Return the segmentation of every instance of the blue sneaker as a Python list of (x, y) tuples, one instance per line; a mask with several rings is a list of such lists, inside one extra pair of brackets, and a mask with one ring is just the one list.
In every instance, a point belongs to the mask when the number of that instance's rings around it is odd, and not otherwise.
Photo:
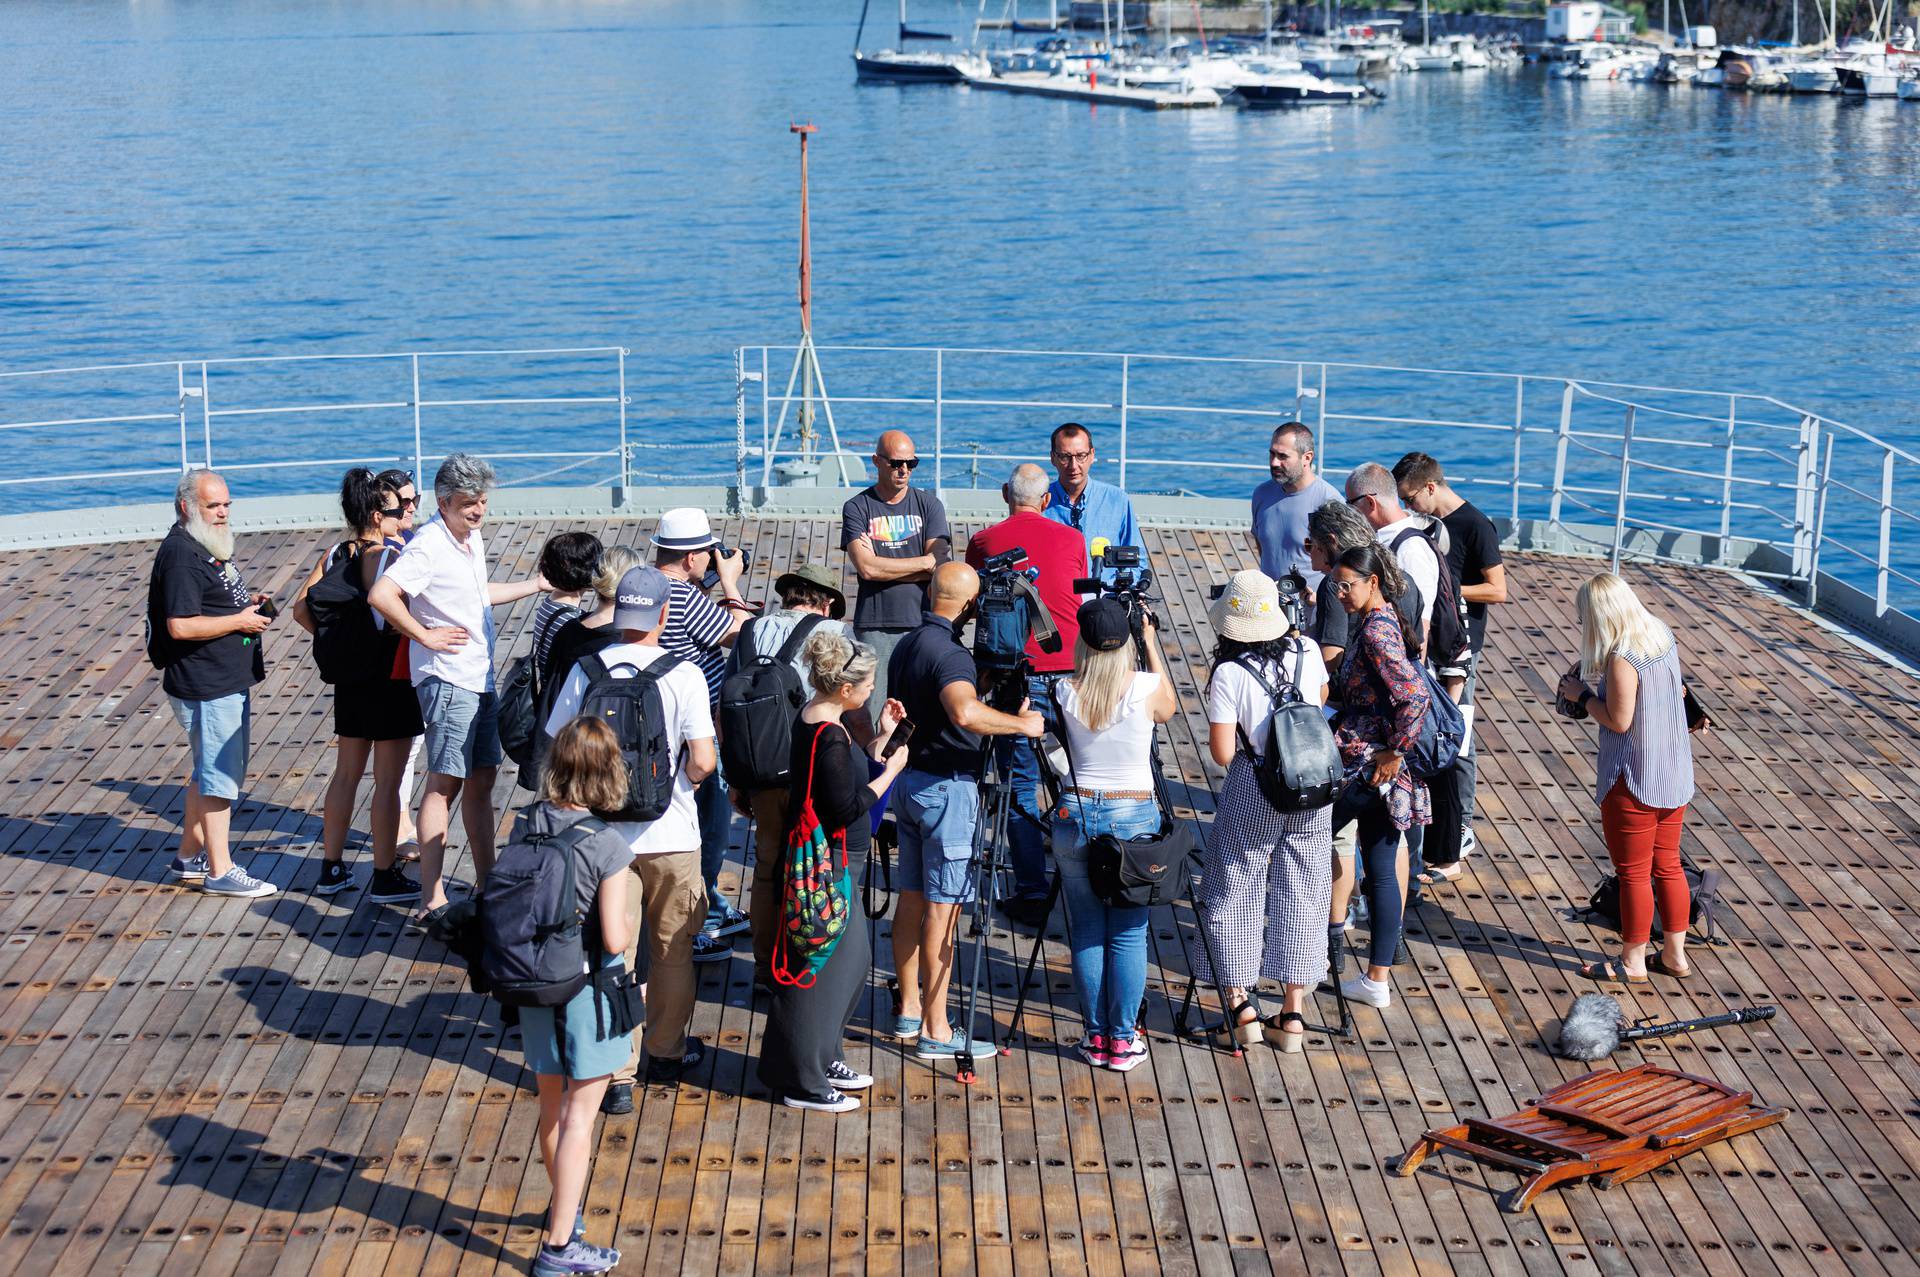
[(975, 1060), (990, 1058), (996, 1054), (996, 1048), (991, 1042), (976, 1040), (969, 1041), (966, 1034), (956, 1030), (949, 1040), (939, 1041), (923, 1036), (918, 1039), (917, 1058), (924, 1060), (952, 1059), (963, 1053), (971, 1054)]
[(170, 863), (167, 870), (167, 876), (175, 881), (204, 879), (210, 873), (210, 865), (207, 855), (203, 852), (189, 859), (174, 858)]
[(616, 1249), (594, 1246), (579, 1240), (570, 1240), (565, 1247), (557, 1249), (543, 1242), (532, 1266), (533, 1277), (568, 1277), (575, 1274), (595, 1274), (610, 1271), (620, 1262), (620, 1252)]
[(922, 1017), (910, 1017), (903, 1015), (895, 1015), (892, 1036), (897, 1040), (903, 1041), (918, 1040), (922, 1026)]
[(276, 894), (278, 890), (273, 884), (254, 878), (237, 865), (220, 877), (206, 877), (201, 885), (201, 890), (207, 894), (235, 897), (260, 897)]

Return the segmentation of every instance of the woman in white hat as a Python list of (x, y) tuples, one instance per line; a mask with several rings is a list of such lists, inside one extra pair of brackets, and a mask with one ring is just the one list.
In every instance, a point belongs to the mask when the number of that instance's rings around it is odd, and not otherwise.
[(1204, 980), (1211, 965), (1226, 1002), (1228, 1040), (1235, 1044), (1261, 1041), (1264, 1029), (1250, 991), (1263, 976), (1284, 984), (1283, 1012), (1264, 1028), (1265, 1035), (1284, 1052), (1298, 1052), (1303, 1044), (1305, 995), (1327, 975), (1326, 921), (1331, 891), (1331, 804), (1307, 811), (1279, 812), (1268, 802), (1255, 775), (1256, 754), (1266, 740), (1276, 694), (1288, 685), (1310, 704), (1325, 705), (1328, 675), (1319, 648), (1300, 634), (1272, 579), (1254, 569), (1238, 572), (1208, 613), (1218, 640), (1208, 691), (1209, 744), (1214, 761), (1227, 768), (1200, 888), (1207, 942), (1195, 959), (1196, 971)]

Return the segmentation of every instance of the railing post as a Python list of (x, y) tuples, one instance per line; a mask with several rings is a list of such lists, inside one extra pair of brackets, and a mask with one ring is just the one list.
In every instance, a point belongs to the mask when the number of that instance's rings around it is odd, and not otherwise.
[(943, 492), (944, 418), (944, 348), (935, 350), (935, 402), (934, 406), (935, 448), (934, 490), (937, 496)]
[(1304, 364), (1296, 364), (1295, 411), (1293, 415), (1296, 420), (1304, 420), (1305, 415), (1304, 408), (1307, 398), (1304, 374)]
[(1128, 480), (1128, 443), (1130, 376), (1130, 356), (1122, 355), (1121, 360), (1121, 387), (1119, 415), (1120, 456), (1119, 463), (1119, 487), (1126, 490)]
[(1558, 427), (1549, 511), (1549, 525), (1557, 530), (1561, 524), (1564, 484), (1575, 390), (1573, 382), (1565, 382), (1564, 386)]
[(622, 498), (631, 485), (630, 453), (627, 435), (627, 403), (625, 359), (628, 352), (626, 348), (618, 348), (617, 359), (620, 483)]
[(1525, 378), (1517, 376), (1515, 380), (1515, 398), (1510, 495), (1510, 522), (1509, 535), (1517, 537), (1519, 522), (1522, 456), (1524, 438), (1524, 394)]
[(411, 376), (411, 403), (413, 419), (415, 473), (415, 485), (417, 493), (424, 493), (427, 483), (427, 477), (424, 472), (424, 459), (422, 439), (422, 418), (419, 357), (418, 353), (410, 354)]
[(1830, 480), (1835, 435), (1829, 431), (1826, 436), (1810, 549), (1807, 592), (1807, 606), (1811, 609), (1817, 606), (1818, 578), (1818, 568)]
[(1723, 485), (1719, 543), (1717, 561), (1723, 565), (1727, 562), (1728, 544), (1731, 533), (1731, 518), (1735, 462), (1735, 440), (1737, 420), (1737, 397), (1729, 394), (1727, 421), (1724, 442)]
[(213, 467), (213, 459), (211, 449), (211, 428), (208, 368), (205, 361), (200, 362), (200, 396), (202, 404), (204, 464), (210, 471)]
[(1324, 476), (1327, 464), (1326, 457), (1328, 448), (1327, 429), (1327, 373), (1326, 366), (1323, 362), (1319, 367), (1316, 430), (1316, 460), (1320, 463), (1318, 468)]
[(1816, 423), (1811, 414), (1801, 417), (1801, 427), (1796, 459), (1792, 573), (1794, 579), (1803, 580), (1809, 557), (1810, 545)]
[(770, 490), (772, 486), (774, 459), (771, 433), (771, 420), (769, 378), (770, 365), (768, 347), (763, 345), (760, 349), (760, 368), (763, 468), (762, 487)]
[(189, 398), (185, 381), (184, 362), (176, 364), (178, 389), (177, 410), (178, 414), (181, 467), (183, 473), (190, 468), (187, 435), (187, 414), (186, 405)]
[(1890, 446), (1883, 452), (1880, 505), (1878, 557), (1876, 567), (1876, 616), (1884, 615), (1888, 608), (1891, 518), (1893, 506), (1893, 493), (1895, 454)]
[(749, 503), (746, 488), (746, 372), (745, 367), (746, 347), (738, 347), (735, 352), (736, 389), (735, 396), (736, 433), (735, 500), (737, 509), (744, 514)]
[(1618, 574), (1620, 564), (1625, 528), (1630, 476), (1630, 452), (1635, 420), (1635, 407), (1630, 404), (1626, 409), (1621, 445), (1613, 545), (1610, 562), (1610, 570)]

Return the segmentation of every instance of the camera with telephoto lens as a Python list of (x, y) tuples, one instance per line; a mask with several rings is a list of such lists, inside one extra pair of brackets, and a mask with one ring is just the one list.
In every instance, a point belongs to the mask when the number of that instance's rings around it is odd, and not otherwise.
[(1133, 632), (1138, 637), (1142, 632), (1143, 619), (1154, 616), (1149, 595), (1154, 581), (1152, 569), (1144, 565), (1141, 548), (1134, 546), (1108, 546), (1095, 562), (1095, 575), (1073, 582), (1074, 591), (1083, 595), (1103, 595), (1117, 599), (1126, 607)]
[(976, 604), (974, 655), (982, 697), (993, 709), (1016, 714), (1027, 695), (1027, 677), (1031, 670), (1026, 651), (1029, 639), (1048, 654), (1060, 652), (1064, 641), (1037, 591), (1038, 570), (1027, 565), (1027, 552), (1020, 546), (987, 558), (979, 567), (980, 591)]
[[(701, 586), (702, 592), (709, 592), (719, 584), (720, 578), (716, 565), (719, 559), (731, 555), (737, 549), (717, 540), (711, 549), (714, 560), (702, 578)], [(752, 550), (747, 547), (737, 547), (741, 556), (741, 570), (743, 577), (750, 568), (752, 561)]]

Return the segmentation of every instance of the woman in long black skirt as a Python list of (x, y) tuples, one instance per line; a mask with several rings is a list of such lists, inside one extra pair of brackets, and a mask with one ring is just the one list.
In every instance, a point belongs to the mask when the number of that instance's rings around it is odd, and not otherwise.
[[(905, 766), (909, 751), (903, 746), (884, 759), (884, 770), (875, 778), (842, 722), (843, 715), (865, 706), (873, 694), (877, 659), (874, 649), (835, 632), (817, 632), (802, 649), (814, 695), (798, 716), (792, 750), (790, 811), (797, 820), (808, 800), (830, 843), (844, 842), (850, 882), (860, 881), (872, 839), (867, 813)], [(874, 1078), (849, 1067), (842, 1058), (844, 1033), (867, 982), (871, 958), (868, 930), (853, 916), (828, 957), (804, 988), (776, 979), (759, 1059), (758, 1078), (788, 1107), (839, 1113), (858, 1109), (861, 1101), (849, 1092), (871, 1087)], [(889, 700), (880, 714), (870, 753), (879, 760), (905, 710), (898, 701)]]

